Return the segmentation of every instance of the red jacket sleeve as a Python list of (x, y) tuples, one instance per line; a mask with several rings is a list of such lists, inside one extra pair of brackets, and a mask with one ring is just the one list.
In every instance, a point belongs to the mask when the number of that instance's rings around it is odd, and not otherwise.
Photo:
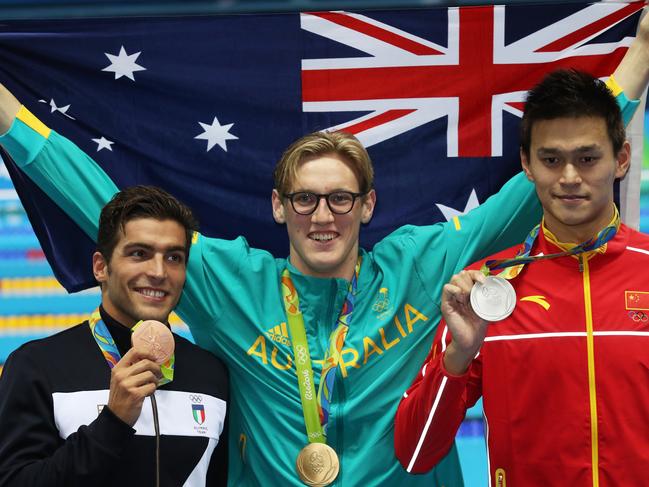
[(395, 419), (395, 452), (402, 466), (410, 473), (423, 473), (429, 471), (447, 454), (453, 443), (457, 431), (465, 416), (467, 408), (472, 407), (481, 395), (481, 355), (476, 357), (465, 374), (458, 376), (453, 376), (446, 371), (443, 364), (444, 351), (451, 338), (443, 319), (439, 324), (432, 348), (422, 368), (400, 402)]

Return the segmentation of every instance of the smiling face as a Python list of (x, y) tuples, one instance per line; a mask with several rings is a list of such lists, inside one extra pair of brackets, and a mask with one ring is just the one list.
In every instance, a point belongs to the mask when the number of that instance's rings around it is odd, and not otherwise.
[[(303, 274), (321, 277), (336, 277), (350, 279), (357, 259), (360, 224), (370, 222), (376, 199), (374, 190), (356, 200), (352, 209), (348, 214), (338, 215), (331, 212), (325, 199), (321, 198), (315, 211), (309, 215), (300, 215), (293, 210), (290, 201), (274, 190), (272, 195), (273, 215), (277, 223), (286, 223), (290, 244), (290, 262)], [(304, 159), (300, 164), (289, 191), (291, 193), (304, 191), (319, 194), (326, 194), (337, 191), (359, 192), (358, 179), (346, 161), (336, 153)]]
[(582, 242), (595, 235), (609, 223), (613, 216), (613, 202), (614, 180), (625, 175), (630, 163), (630, 148), (628, 142), (624, 143), (620, 151), (615, 155), (604, 118), (599, 117), (567, 117), (536, 121), (532, 127), (529, 158), (521, 151), (522, 166), (527, 176), (535, 184), (537, 193), (544, 210), (545, 224), (561, 242)]
[(115, 319), (126, 326), (131, 327), (140, 320), (150, 319), (167, 322), (169, 314), (179, 300), (185, 280), (186, 268), (186, 236), (184, 228), (175, 220), (159, 220), (151, 218), (138, 218), (126, 222), (108, 263), (99, 251), (93, 255), (93, 270), (96, 280), (102, 285), (102, 306)]

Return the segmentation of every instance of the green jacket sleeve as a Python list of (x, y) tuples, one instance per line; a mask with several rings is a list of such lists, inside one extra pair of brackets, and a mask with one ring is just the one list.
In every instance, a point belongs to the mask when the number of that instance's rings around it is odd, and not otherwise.
[(18, 166), (61, 208), (94, 240), (96, 240), (99, 216), (102, 208), (119, 189), (97, 164), (71, 141), (51, 130), (36, 118), (22, 106), (9, 131), (0, 138), (0, 142)]
[(441, 287), (455, 274), (471, 263), (499, 251), (521, 242), (527, 233), (541, 219), (542, 211), (533, 186), (521, 172), (508, 181), (499, 192), (489, 198), (479, 206), (468, 213), (454, 218), (450, 221), (429, 226), (407, 226), (390, 238), (396, 238), (400, 250), (396, 251), (403, 254), (402, 261), (411, 261), (419, 278), (431, 299), (438, 304), (441, 293)]
[[(441, 265), (446, 282), (453, 275), (472, 263), (500, 251), (522, 242), (531, 228), (539, 222), (542, 216), (542, 209), (537, 197), (534, 186), (522, 172), (508, 181), (499, 192), (491, 196), (477, 208), (445, 224), (444, 235), (444, 260)], [(439, 292), (435, 299), (439, 299)]]
[[(427, 227), (409, 227), (404, 245), (404, 251), (413, 253), (414, 264), (417, 272), (431, 298), (438, 304), (441, 296), (441, 288), (453, 275), (472, 263), (522, 242), (530, 231), (541, 219), (542, 209), (535, 192), (534, 185), (526, 179), (525, 175), (521, 172), (508, 181), (499, 192), (489, 198), (478, 207), (468, 213), (443, 224), (443, 229), (435, 225)], [(624, 123), (629, 123), (638, 105), (638, 100), (629, 100), (622, 91), (618, 91), (615, 95), (622, 112)]]
[[(71, 141), (48, 128), (22, 106), (9, 131), (0, 137), (0, 142), (21, 169), (95, 241), (97, 236), (99, 216), (102, 208), (119, 189), (98, 164)], [(196, 234), (191, 251), (186, 284), (180, 306), (181, 313), (188, 323), (213, 323), (219, 313), (223, 298), (229, 295), (226, 291), (237, 279), (241, 258), (248, 248), (247, 243), (241, 238), (231, 242), (202, 237)], [(211, 271), (210, 266), (218, 268), (218, 272)], [(210, 257), (209, 262), (203, 261), (203, 257)], [(205, 298), (211, 293), (210, 299)]]

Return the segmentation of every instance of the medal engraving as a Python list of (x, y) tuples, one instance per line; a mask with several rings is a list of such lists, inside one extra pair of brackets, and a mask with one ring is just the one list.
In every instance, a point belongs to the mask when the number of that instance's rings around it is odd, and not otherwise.
[(174, 351), (174, 339), (172, 334), (168, 327), (158, 321), (152, 320), (148, 320), (139, 324), (134, 330), (132, 336), (132, 347), (148, 351), (154, 355), (156, 363), (160, 365), (166, 363), (170, 358)]
[(301, 481), (307, 485), (315, 487), (324, 487), (332, 483), (339, 473), (339, 461), (336, 452), (329, 446), (323, 443), (310, 443), (301, 450), (296, 460), (296, 470)]
[(476, 283), (471, 291), (470, 298), (471, 305), (475, 313), (481, 318), (487, 321), (493, 322), (502, 320), (508, 317), (514, 310), (516, 303), (516, 294), (511, 284), (506, 280), (497, 276), (488, 276), (483, 283)]

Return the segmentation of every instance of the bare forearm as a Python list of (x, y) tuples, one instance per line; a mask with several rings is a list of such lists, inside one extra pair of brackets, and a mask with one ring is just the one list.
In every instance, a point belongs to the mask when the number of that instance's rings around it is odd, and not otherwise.
[(0, 83), (0, 134), (6, 133), (9, 129), (20, 107), (20, 102)]
[(639, 26), (636, 39), (633, 42), (619, 65), (613, 74), (614, 78), (622, 88), (629, 99), (637, 99), (643, 94), (647, 87), (649, 80), (649, 17), (646, 13)]
[(445, 351), (443, 359), (444, 367), (448, 373), (456, 376), (463, 375), (468, 369), (477, 352), (473, 353), (459, 350), (452, 341)]

